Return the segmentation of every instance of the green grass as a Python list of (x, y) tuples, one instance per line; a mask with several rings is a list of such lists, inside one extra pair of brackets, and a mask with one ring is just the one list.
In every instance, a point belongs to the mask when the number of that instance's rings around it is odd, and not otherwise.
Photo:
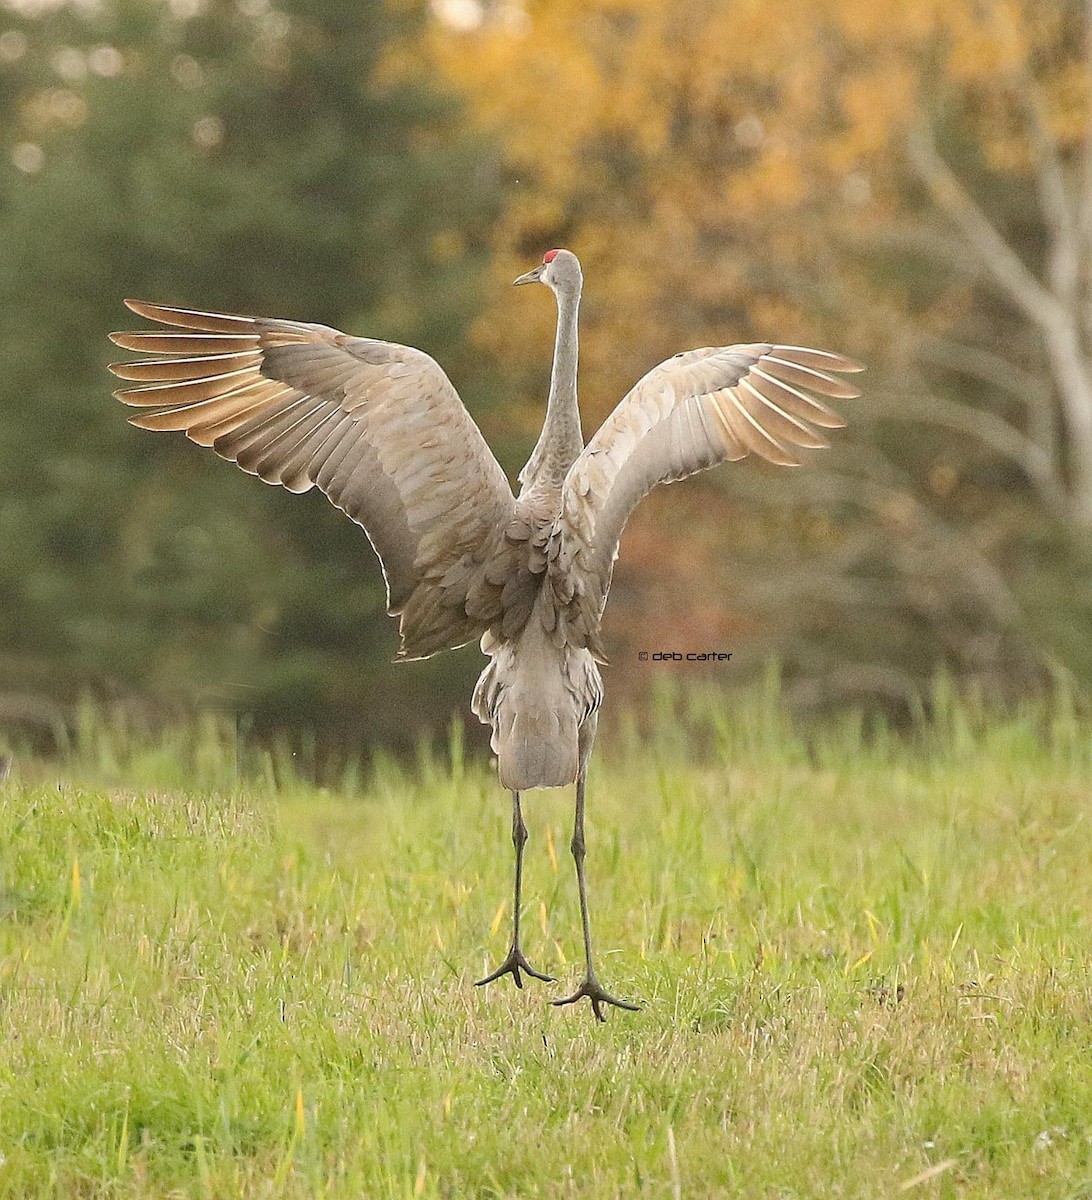
[(594, 769), (589, 795), (589, 871), (603, 982), (645, 1006), (597, 1027), (588, 1010), (547, 1006), (578, 978), (579, 918), (568, 852), (571, 793), (541, 792), (528, 797), (526, 948), (532, 963), (561, 977), (558, 984), (471, 986), (506, 950), (511, 865), (507, 805), (484, 764), (464, 760), (459, 744), (405, 772), (387, 762), (335, 793), (310, 789), (271, 763), (234, 786), (235, 761), (211, 727), (164, 750), (109, 751), (104, 731), (85, 730), (95, 766), (174, 782), (150, 791), (54, 783), (37, 767), (0, 790), (0, 1196), (391, 1197), (431, 1196), (1092, 1197), (1092, 728), (1065, 702), (1000, 719), (942, 696), (937, 719), (906, 742), (849, 720), (803, 735), (787, 727), (768, 698), (732, 710), (705, 703), (684, 714), (665, 702), (655, 739), (620, 732)]

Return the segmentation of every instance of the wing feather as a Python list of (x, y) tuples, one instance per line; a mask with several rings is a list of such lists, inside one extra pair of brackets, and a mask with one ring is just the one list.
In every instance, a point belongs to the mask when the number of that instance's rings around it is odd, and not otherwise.
[(829, 448), (829, 441), (809, 427), (805, 422), (792, 415), (756, 388), (746, 375), (737, 386), (736, 390), (742, 403), (778, 438), (804, 448)]
[(570, 469), (563, 492), (560, 561), (585, 584), (564, 615), (570, 644), (598, 646), (598, 629), (621, 534), (633, 507), (657, 484), (675, 481), (717, 464), (753, 454), (778, 465), (800, 465), (799, 450), (827, 447), (828, 441), (813, 427), (834, 428), (844, 424), (839, 415), (809, 393), (838, 398), (858, 397), (860, 390), (830, 372), (862, 371), (861, 364), (834, 352), (774, 344), (748, 344), (721, 348), (704, 348), (679, 354), (649, 371), (610, 415)]
[(222, 332), (232, 334), (251, 331), (252, 318), (237, 315), (216, 313), (165, 306), (134, 300), (126, 300), (126, 307), (138, 315), (162, 324), (207, 332)]
[(139, 385), (115, 393), (122, 402), (142, 410), (129, 420), (143, 429), (180, 431), (266, 481), (299, 493), (315, 487), (364, 528), (383, 565), (390, 612), (401, 616), (402, 657), (422, 657), (475, 638), (500, 618), (501, 583), (488, 578), (516, 504), (509, 483), (443, 370), (424, 352), (380, 340), (351, 337), (325, 326), (125, 301), (131, 311), (172, 329), (112, 334), (120, 347), (164, 357), (112, 365), (115, 375)]
[(838, 398), (854, 398), (861, 393), (853, 385), (807, 366), (804, 366), (790, 360), (790, 356), (780, 357), (775, 354), (766, 356), (765, 363), (767, 370), (777, 378), (796, 385), (809, 388), (823, 395)]
[(135, 381), (180, 381), (193, 380), (255, 366), (260, 363), (261, 356), (256, 348), (245, 352), (178, 359), (174, 358), (111, 364), (110, 369), (119, 378)]
[(249, 351), (257, 348), (258, 340), (256, 335), (237, 335), (218, 333), (202, 335), (191, 333), (166, 333), (158, 331), (113, 332), (110, 336), (111, 341), (120, 348), (147, 353), (171, 355), (216, 355)]
[(779, 404), (787, 411), (803, 419), (825, 428), (843, 428), (845, 423), (838, 414), (816, 399), (765, 372), (757, 364), (748, 375), (749, 382), (767, 398)]
[(255, 368), (248, 368), (211, 376), (206, 375), (185, 381), (160, 382), (136, 388), (115, 391), (115, 397), (130, 406), (163, 406), (195, 403), (222, 395), (253, 380)]

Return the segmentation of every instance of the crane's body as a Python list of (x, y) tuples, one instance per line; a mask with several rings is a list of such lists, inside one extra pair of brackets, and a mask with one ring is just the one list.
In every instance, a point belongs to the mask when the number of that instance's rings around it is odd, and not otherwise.
[(600, 626), (621, 534), (630, 512), (652, 487), (752, 453), (775, 463), (796, 466), (795, 450), (827, 445), (813, 427), (839, 427), (841, 419), (812, 394), (852, 398), (859, 391), (830, 373), (861, 370), (859, 364), (831, 352), (769, 344), (703, 348), (673, 356), (643, 376), (585, 447), (577, 399), (578, 315), (583, 276), (576, 255), (557, 249), (515, 283), (544, 282), (556, 295), (559, 318), (543, 433), (521, 474), (518, 498), (443, 371), (421, 350), (372, 339), (351, 337), (326, 326), (126, 302), (132, 310), (177, 331), (112, 334), (121, 347), (168, 356), (110, 367), (119, 376), (142, 384), (116, 393), (123, 402), (147, 410), (131, 421), (142, 428), (180, 431), (264, 480), (300, 492), (316, 487), (365, 529), (382, 563), (390, 612), (400, 618), (401, 659), (423, 658), (479, 637), (488, 661), (474, 692), (472, 710), (491, 730), (501, 784), (512, 792), (516, 862), (512, 944), (504, 963), (480, 984), (509, 973), (522, 988), (521, 972), (546, 980), (523, 957), (519, 933), (524, 827), (520, 797), (527, 789), (577, 784), (573, 847), (581, 903), (586, 973), (578, 989), (556, 1005), (588, 998), (598, 1019), (605, 1004), (634, 1008), (605, 991), (594, 972), (584, 867), (585, 780), (602, 696)]
[(592, 631), (580, 627), (570, 560), (565, 551), (564, 483), (584, 448), (577, 397), (578, 313), (582, 276), (574, 257), (570, 286), (558, 292), (558, 321), (545, 422), (538, 443), (520, 474), (521, 491), (504, 541), (519, 548), (517, 569), (508, 577), (512, 586), (511, 604), (505, 604), (499, 624), (484, 634), (481, 649), (491, 658), (475, 689), (472, 708), (479, 720), (491, 726), (501, 785), (514, 792), (573, 784), (590, 751), (603, 686), (594, 654), (598, 646), (598, 621)]

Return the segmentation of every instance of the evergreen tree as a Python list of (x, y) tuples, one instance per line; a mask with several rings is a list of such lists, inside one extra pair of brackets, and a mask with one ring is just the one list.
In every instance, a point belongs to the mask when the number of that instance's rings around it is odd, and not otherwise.
[[(364, 535), (317, 495), (287, 497), (175, 438), (153, 438), (127, 426), (105, 375), (108, 330), (140, 324), (120, 307), (123, 295), (318, 321), (426, 347), (459, 377), (459, 351), (476, 304), (478, 268), (497, 189), (489, 148), (463, 133), (458, 106), (435, 90), (412, 52), (424, 15), (421, 6), (366, 0), (241, 0), (112, 1), (0, 21), (0, 110), (8, 133), (0, 176), (0, 353), (0, 694), (48, 696), (67, 702), (82, 688), (252, 710), (265, 724), (314, 723), (360, 727), (371, 717), (376, 735), (400, 728), (398, 709), (372, 691), (396, 645), (378, 569)], [(416, 677), (397, 671), (398, 690), (417, 706), (432, 694), (441, 721), (469, 666), (459, 659)]]

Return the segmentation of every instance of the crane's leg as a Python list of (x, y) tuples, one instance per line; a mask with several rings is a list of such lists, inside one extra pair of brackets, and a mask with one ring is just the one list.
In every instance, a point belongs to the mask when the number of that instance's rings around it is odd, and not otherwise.
[(521, 971), (544, 982), (553, 982), (554, 978), (537, 971), (530, 966), (521, 949), (520, 942), (520, 928), (523, 849), (528, 837), (527, 829), (522, 817), (519, 792), (513, 792), (513, 813), (512, 838), (515, 851), (515, 878), (512, 943), (506, 959), (496, 970), (477, 982), (475, 986), (483, 986), (506, 974), (511, 974), (517, 987), (522, 989)]
[(606, 1019), (600, 1006), (607, 1004), (631, 1011), (639, 1011), (638, 1005), (619, 999), (605, 990), (599, 981), (594, 969), (584, 863), (585, 857), (584, 822), (586, 760), (582, 765), (577, 778), (575, 818), (571, 849), (576, 869), (581, 910), (586, 967), (585, 978), (575, 992), (568, 996), (552, 1002), (556, 1007), (571, 1004), (585, 997), (589, 998), (596, 1019), (601, 1022)]

